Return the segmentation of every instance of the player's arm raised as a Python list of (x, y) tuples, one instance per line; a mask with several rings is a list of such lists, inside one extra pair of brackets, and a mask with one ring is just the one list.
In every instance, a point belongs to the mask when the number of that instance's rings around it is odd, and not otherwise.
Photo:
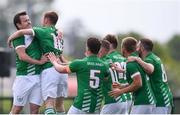
[(9, 37), (7, 41), (7, 43), (11, 48), (11, 44), (10, 46), (12, 40), (13, 40), (21, 36), (26, 35), (34, 35), (34, 31), (31, 29), (21, 29), (23, 30), (19, 30), (15, 32), (10, 36)]
[(68, 65), (66, 66), (62, 65), (58, 63), (58, 60), (54, 53), (50, 52), (48, 56), (48, 57), (50, 61), (54, 66), (57, 71), (61, 73), (71, 73), (71, 72)]
[(154, 66), (150, 63), (148, 63), (144, 61), (139, 57), (135, 57), (131, 56), (129, 57), (128, 58), (128, 62), (135, 61), (139, 63), (143, 68), (146, 73), (151, 74), (154, 72)]

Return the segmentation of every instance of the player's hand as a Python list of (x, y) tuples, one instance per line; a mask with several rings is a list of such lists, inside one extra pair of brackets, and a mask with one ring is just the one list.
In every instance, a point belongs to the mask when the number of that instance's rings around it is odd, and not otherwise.
[(123, 88), (121, 84), (117, 82), (113, 82), (112, 87), (113, 88), (117, 88), (122, 89)]
[(12, 48), (12, 45), (10, 37), (9, 37), (7, 41), (7, 44), (9, 48)]
[(137, 57), (133, 56), (129, 56), (127, 59), (127, 62), (130, 62), (137, 61)]
[(121, 66), (119, 63), (112, 63), (111, 66), (111, 68), (119, 72), (120, 73), (126, 72), (125, 71)]
[(40, 60), (40, 63), (41, 65), (49, 61), (48, 60), (48, 59), (46, 55), (43, 55)]
[(60, 40), (61, 39), (63, 39), (63, 35), (62, 31), (58, 31), (58, 35), (55, 37)]
[(48, 56), (49, 59), (52, 64), (57, 63), (58, 63), (58, 60), (56, 56), (53, 52), (50, 52)]
[(121, 89), (117, 88), (113, 88), (113, 90), (109, 92), (108, 91), (109, 96), (114, 97), (112, 98), (117, 98), (118, 97), (122, 94)]

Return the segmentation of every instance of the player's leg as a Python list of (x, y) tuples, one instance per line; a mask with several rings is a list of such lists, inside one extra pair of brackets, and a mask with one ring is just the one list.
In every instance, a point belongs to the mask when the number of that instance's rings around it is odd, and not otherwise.
[(40, 106), (33, 103), (30, 103), (30, 114), (38, 114), (39, 112), (39, 110)]
[(43, 102), (42, 97), (41, 89), (40, 82), (40, 76), (39, 75), (37, 76), (33, 76), (33, 78), (32, 78), (35, 83), (35, 84), (32, 89), (31, 93), (29, 97), (30, 107), (30, 114), (38, 114), (39, 113), (39, 109)]
[(27, 102), (28, 98), (30, 92), (29, 92), (31, 85), (32, 87), (31, 83), (27, 82), (28, 81), (26, 77), (24, 76), (20, 76), (16, 77), (16, 78), (13, 84), (13, 89), (12, 87), (13, 91), (13, 105), (10, 113), (13, 114), (18, 114), (20, 113)]
[(45, 103), (45, 109), (44, 113), (47, 114), (56, 114), (55, 106), (55, 102), (56, 98), (48, 97), (47, 98), (44, 103)]
[(11, 114), (20, 114), (20, 113), (22, 110), (24, 106), (19, 106), (13, 105), (11, 109), (10, 115)]
[(55, 106), (55, 102), (57, 97), (58, 83), (59, 77), (59, 73), (52, 67), (44, 70), (43, 71), (41, 75), (41, 84), (42, 94), (45, 106), (45, 114), (54, 114), (56, 113)]
[(56, 109), (57, 113), (61, 114), (64, 113), (65, 113), (64, 102), (64, 98), (68, 97), (67, 96), (68, 85), (67, 82), (68, 74), (60, 74), (58, 87), (57, 94), (58, 97), (56, 99)]
[(56, 99), (56, 112), (60, 114), (65, 114), (64, 100), (64, 97), (59, 97), (57, 98)]

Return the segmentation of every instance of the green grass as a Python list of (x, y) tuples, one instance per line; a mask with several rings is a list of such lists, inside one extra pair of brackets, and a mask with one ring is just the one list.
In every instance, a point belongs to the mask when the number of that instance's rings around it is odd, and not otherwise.
[[(4, 100), (0, 100), (0, 114), (9, 114), (9, 113), (11, 109), (12, 103), (11, 99), (8, 99)], [(73, 103), (73, 99), (71, 98), (67, 98), (66, 100), (65, 98), (64, 104), (66, 112), (67, 112)], [(43, 113), (44, 111), (44, 107), (43, 105), (40, 109), (40, 113)]]
[(0, 113), (5, 114), (5, 113), (9, 113), (11, 109), (11, 100), (3, 100), (5, 101), (1, 101), (0, 104), (1, 105), (0, 108)]

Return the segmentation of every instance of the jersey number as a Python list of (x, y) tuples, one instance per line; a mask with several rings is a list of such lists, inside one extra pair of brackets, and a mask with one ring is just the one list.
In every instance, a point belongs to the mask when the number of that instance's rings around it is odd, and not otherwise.
[(164, 67), (162, 63), (161, 65), (162, 73), (162, 78), (163, 82), (167, 82), (167, 75)]
[[(112, 82), (119, 82), (118, 78), (119, 79), (122, 80), (122, 79), (126, 80), (126, 74), (124, 73), (120, 73), (115, 70), (114, 70), (111, 68), (109, 68), (109, 69), (111, 76)], [(126, 63), (124, 62), (118, 63), (120, 62), (116, 62), (113, 64), (118, 64), (116, 65), (123, 67), (121, 68), (126, 69)]]
[(95, 75), (100, 74), (100, 70), (90, 70), (90, 82), (89, 83), (91, 84), (89, 84), (91, 88), (98, 88), (99, 86), (100, 81), (98, 76)]
[(51, 34), (53, 38), (54, 44), (54, 48), (55, 48), (61, 51), (63, 50), (63, 40), (62, 39), (58, 39), (56, 35), (53, 33), (51, 33)]

